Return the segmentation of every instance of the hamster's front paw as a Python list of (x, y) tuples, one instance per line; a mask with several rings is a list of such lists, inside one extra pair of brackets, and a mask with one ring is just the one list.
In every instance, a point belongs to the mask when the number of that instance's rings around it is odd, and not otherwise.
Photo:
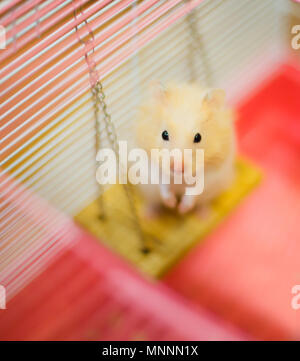
[(184, 195), (181, 200), (178, 207), (178, 211), (180, 214), (184, 214), (191, 211), (194, 208), (196, 199), (194, 196), (186, 195)]
[(163, 204), (165, 206), (169, 208), (175, 208), (177, 203), (177, 200), (175, 195), (170, 188), (170, 186), (165, 184), (161, 184), (163, 185), (160, 185), (160, 197)]

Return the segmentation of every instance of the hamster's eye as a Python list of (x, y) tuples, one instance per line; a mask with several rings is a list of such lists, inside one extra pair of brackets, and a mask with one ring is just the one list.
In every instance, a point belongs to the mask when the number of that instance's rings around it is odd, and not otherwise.
[(168, 141), (169, 140), (169, 136), (168, 131), (164, 130), (162, 133), (162, 139)]
[(200, 142), (202, 138), (200, 134), (201, 133), (197, 133), (194, 137), (194, 143), (199, 143)]

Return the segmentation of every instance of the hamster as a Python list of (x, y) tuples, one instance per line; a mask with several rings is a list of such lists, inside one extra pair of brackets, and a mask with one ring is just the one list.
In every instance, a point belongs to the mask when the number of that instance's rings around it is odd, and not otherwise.
[[(176, 209), (180, 214), (184, 214), (196, 208), (200, 211), (207, 208), (212, 200), (229, 187), (234, 178), (235, 141), (234, 118), (233, 111), (225, 106), (225, 92), (220, 89), (208, 89), (195, 84), (171, 84), (164, 89), (159, 83), (152, 83), (150, 97), (139, 107), (137, 117), (134, 123), (135, 145), (145, 150), (149, 156), (154, 148), (160, 150), (166, 148), (170, 151), (178, 147), (182, 152), (186, 149), (192, 149), (193, 162), (188, 164), (182, 163), (178, 170), (172, 161), (169, 169), (163, 168), (161, 164), (159, 165), (161, 172), (170, 174), (170, 184), (150, 184), (140, 184), (139, 188), (148, 205), (149, 209), (154, 209), (161, 204), (168, 208)], [(188, 169), (194, 176), (195, 172), (195, 160), (194, 154), (197, 149), (204, 149), (204, 185), (203, 192), (198, 195), (190, 195), (186, 192), (187, 184), (175, 184), (174, 179), (176, 172), (184, 174)]]

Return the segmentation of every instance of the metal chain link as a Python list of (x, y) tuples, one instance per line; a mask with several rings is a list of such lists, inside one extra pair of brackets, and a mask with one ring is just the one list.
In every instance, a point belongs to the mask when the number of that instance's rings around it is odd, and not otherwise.
[[(107, 106), (105, 93), (97, 71), (96, 62), (85, 52), (85, 58), (89, 68), (90, 81), (94, 107), (96, 135), (95, 147), (97, 156), (101, 146), (100, 141), (100, 119), (99, 114), (101, 109), (106, 133), (110, 143), (115, 153), (117, 162), (119, 165), (119, 145), (116, 130)], [(149, 249), (147, 245), (145, 236), (134, 201), (134, 197), (130, 185), (126, 183), (127, 184), (123, 184), (124, 191), (127, 197), (133, 219), (134, 225), (138, 233), (142, 246), (141, 252), (148, 253)], [(100, 219), (105, 219), (105, 206), (103, 200), (103, 190), (101, 184), (98, 183), (100, 190), (99, 205), (101, 213), (100, 215)], [(85, 46), (94, 41), (94, 35), (85, 19), (85, 23), (89, 31), (91, 37), (87, 42), (79, 38), (79, 41)], [(76, 19), (76, 11), (74, 8), (74, 15)], [(92, 55), (94, 52), (94, 46), (92, 49)], [(77, 26), (75, 26), (77, 32)], [(80, 8), (82, 13), (81, 6)]]
[[(95, 126), (95, 156), (96, 158), (101, 145), (100, 140), (100, 129), (99, 114), (99, 110), (97, 98), (97, 94), (96, 85), (94, 88), (92, 85), (91, 90), (92, 96), (93, 98)], [(104, 220), (105, 216), (105, 205), (103, 200), (103, 196), (102, 196), (104, 191), (102, 185), (98, 182), (96, 181), (98, 187), (99, 195), (98, 199), (99, 211), (99, 218), (100, 220)], [(93, 73), (92, 75), (90, 71), (90, 80), (93, 76)], [(96, 164), (96, 169), (97, 167), (97, 162)]]
[[(119, 165), (119, 145), (116, 130), (113, 122), (110, 115), (107, 110), (107, 105), (105, 99), (105, 95), (102, 83), (98, 80), (92, 88), (92, 92), (94, 97), (96, 98), (95, 107), (97, 109), (96, 114), (98, 114), (100, 105), (103, 115), (103, 119), (105, 126), (106, 133), (113, 149), (116, 155), (116, 160)], [(149, 253), (149, 248), (147, 247), (145, 234), (142, 228), (135, 204), (133, 193), (131, 188), (129, 184), (125, 183), (126, 184), (122, 184), (130, 207), (131, 213), (133, 217), (134, 226), (138, 232), (142, 245), (142, 253)], [(99, 127), (99, 122), (97, 126)], [(119, 172), (121, 171), (119, 168)]]
[[(99, 115), (99, 110), (97, 106), (97, 101), (96, 92), (93, 90), (96, 83), (99, 78), (99, 76), (97, 72), (96, 65), (95, 61), (90, 57), (89, 52), (85, 48), (85, 54), (84, 54), (86, 62), (88, 66), (89, 72), (89, 78), (91, 86), (91, 90), (93, 99), (94, 108), (95, 130), (96, 130), (95, 135), (95, 159), (100, 148), (100, 138)], [(85, 18), (84, 23), (88, 30), (88, 34), (89, 36), (88, 40), (82, 40), (78, 33), (78, 27), (76, 23), (75, 27), (76, 32), (79, 42), (86, 48), (90, 44), (94, 42), (94, 35), (90, 28), (88, 23)], [(100, 196), (98, 199), (99, 209), (99, 219), (105, 219), (105, 209), (102, 195), (103, 193), (103, 188), (101, 184), (96, 181), (96, 182)], [(77, 10), (73, 6), (74, 18), (77, 19)], [(82, 15), (83, 13), (82, 4), (80, 4), (79, 8)], [(94, 48), (92, 45), (91, 53), (94, 54)], [(74, 5), (74, 0), (73, 0), (71, 5)], [(97, 171), (97, 163), (95, 163), (96, 169)]]

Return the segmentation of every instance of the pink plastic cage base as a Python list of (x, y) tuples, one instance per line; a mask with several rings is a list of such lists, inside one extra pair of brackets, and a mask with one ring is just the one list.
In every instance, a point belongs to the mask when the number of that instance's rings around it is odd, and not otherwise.
[(300, 284), (300, 113), (299, 109), (300, 99), (300, 70), (295, 66), (285, 65), (265, 84), (254, 94), (250, 95), (248, 100), (239, 106), (240, 117), (237, 125), (240, 143), (240, 150), (262, 168), (265, 177), (261, 184), (214, 233), (209, 236), (204, 243), (193, 249), (164, 279), (165, 283), (196, 303), (204, 306), (238, 325), (256, 337), (264, 339), (300, 339), (300, 311), (292, 308), (292, 286)]
[[(125, 262), (102, 246), (72, 221), (52, 208), (30, 191), (25, 189), (14, 180), (0, 173), (0, 192), (8, 213), (10, 208), (22, 218), (26, 226), (25, 231), (29, 233), (29, 227), (34, 226), (39, 237), (37, 244), (27, 244), (22, 252), (16, 252), (14, 258), (0, 274), (0, 284), (5, 286), (10, 299), (5, 310), (0, 309), (0, 340), (224, 340), (245, 339), (242, 334), (203, 310), (194, 310), (192, 305), (160, 283), (146, 280)], [(44, 263), (37, 274), (37, 265)], [(5, 241), (2, 245), (2, 253), (5, 248)], [(49, 222), (54, 219), (54, 226)], [(62, 230), (67, 230), (66, 237)], [(1, 259), (6, 263), (6, 258)]]
[(122, 261), (100, 246), (89, 236), (82, 232), (75, 246), (62, 254), (40, 275), (7, 304), (7, 310), (0, 310), (0, 340), (235, 340), (244, 339), (243, 335), (204, 311), (195, 311), (192, 306), (161, 284), (145, 280)]

